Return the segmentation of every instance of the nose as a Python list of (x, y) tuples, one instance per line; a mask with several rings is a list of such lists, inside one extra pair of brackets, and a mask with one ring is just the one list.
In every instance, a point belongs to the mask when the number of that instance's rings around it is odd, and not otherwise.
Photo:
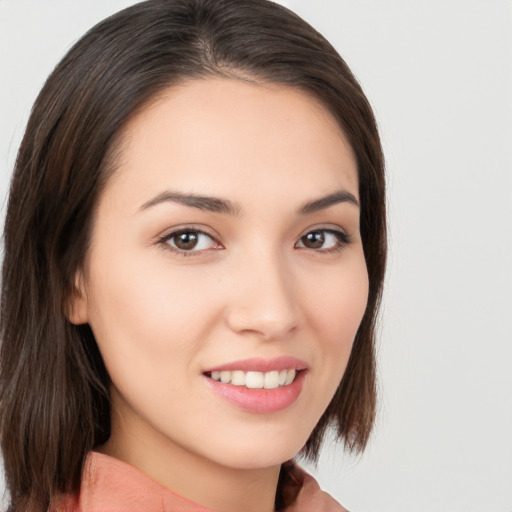
[(265, 340), (283, 340), (287, 338), (297, 329), (300, 319), (297, 294), (294, 288), (294, 281), (292, 273), (284, 259), (277, 254), (264, 253), (260, 251), (254, 258), (245, 258), (243, 264), (236, 265), (237, 270), (231, 273), (231, 287), (233, 291), (226, 315), (228, 325), (231, 330), (238, 333), (251, 333)]

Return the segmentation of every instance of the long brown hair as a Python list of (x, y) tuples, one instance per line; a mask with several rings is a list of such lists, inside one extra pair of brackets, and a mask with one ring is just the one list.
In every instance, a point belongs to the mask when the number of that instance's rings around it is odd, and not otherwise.
[(128, 8), (95, 25), (66, 55), (47, 80), (34, 105), (17, 158), (11, 187), (4, 232), (5, 252), (2, 272), (0, 378), (0, 437), (12, 510), (45, 510), (54, 496), (79, 490), (82, 466), (87, 452), (110, 437), (109, 377), (89, 326), (74, 326), (66, 319), (66, 305), (74, 291), (74, 277), (85, 261), (92, 227), (95, 206), (115, 163), (116, 143), (123, 126), (159, 92), (186, 79), (217, 76), (280, 84), (301, 89), (321, 101), (336, 117), (357, 157), (361, 211), (361, 232), (370, 285), (368, 305), (356, 337), (346, 372), (332, 401), (305, 445), (302, 453), (315, 460), (326, 429), (332, 424), (348, 449), (360, 452), (366, 445), (374, 420), (376, 401), (374, 342), (376, 317), (382, 289), (386, 252), (384, 162), (373, 112), (356, 79), (332, 46), (308, 24), (285, 8), (265, 0), (150, 0)]

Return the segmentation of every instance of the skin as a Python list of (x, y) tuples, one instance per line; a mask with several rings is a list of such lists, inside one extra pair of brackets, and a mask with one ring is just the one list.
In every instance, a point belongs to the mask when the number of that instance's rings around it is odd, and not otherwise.
[[(359, 207), (345, 200), (308, 213), (297, 213), (304, 204), (343, 190), (358, 198), (357, 165), (351, 148), (332, 115), (308, 94), (289, 88), (257, 85), (237, 80), (211, 78), (187, 82), (164, 93), (125, 127), (120, 161), (98, 204), (91, 243), (83, 271), (77, 277), (79, 291), (71, 307), (70, 321), (90, 324), (112, 380), (112, 436), (99, 450), (129, 463), (173, 491), (213, 511), (272, 511), (280, 465), (299, 452), (331, 399), (343, 374), (367, 302), (368, 279), (359, 231)], [(309, 365), (301, 394), (289, 408), (268, 414), (244, 411), (215, 394), (205, 383), (204, 371), (215, 366), (250, 357), (269, 359), (283, 355), (297, 357)], [(154, 200), (166, 191), (220, 198), (234, 204), (234, 213), (214, 212), (168, 200)], [(172, 251), (177, 238), (162, 239), (177, 229), (186, 227), (206, 232), (194, 250)], [(324, 231), (320, 248), (304, 245), (305, 234), (323, 229), (342, 231), (349, 239), (341, 245), (336, 236)]]

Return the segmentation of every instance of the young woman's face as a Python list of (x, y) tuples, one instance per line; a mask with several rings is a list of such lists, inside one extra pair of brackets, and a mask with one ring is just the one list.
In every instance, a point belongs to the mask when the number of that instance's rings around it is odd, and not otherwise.
[(143, 457), (195, 458), (234, 468), (262, 468), (280, 464), (300, 450), (329, 403), (343, 375), (355, 335), (367, 304), (368, 280), (359, 230), (358, 181), (354, 154), (331, 114), (310, 96), (291, 88), (259, 86), (228, 79), (195, 80), (170, 90), (133, 119), (124, 132), (119, 165), (100, 199), (82, 282), (84, 286), (70, 317), (75, 323), (90, 322), (112, 383), (113, 426), (111, 443), (117, 443), (124, 453), (139, 453)]

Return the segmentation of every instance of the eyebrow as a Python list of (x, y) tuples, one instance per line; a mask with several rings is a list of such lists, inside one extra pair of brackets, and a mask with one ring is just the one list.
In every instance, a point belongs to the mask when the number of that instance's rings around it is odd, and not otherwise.
[(299, 209), (299, 214), (304, 215), (308, 215), (323, 210), (340, 203), (350, 203), (359, 208), (359, 202), (353, 194), (344, 190), (340, 190), (318, 199), (307, 202)]
[[(231, 215), (235, 216), (240, 214), (241, 210), (239, 206), (228, 200), (215, 197), (192, 194), (187, 194), (171, 191), (164, 191), (142, 205), (140, 210), (145, 210), (154, 206), (167, 202), (172, 202), (205, 211)], [(359, 203), (356, 197), (351, 193), (344, 190), (340, 190), (323, 197), (307, 202), (299, 208), (298, 215), (308, 215), (328, 208), (334, 205), (342, 203), (349, 203), (359, 207)]]
[(185, 194), (177, 192), (165, 191), (143, 204), (140, 209), (144, 210), (157, 205), (168, 201), (210, 212), (234, 215), (238, 215), (240, 212), (240, 208), (233, 204), (231, 201), (213, 197), (190, 194)]

